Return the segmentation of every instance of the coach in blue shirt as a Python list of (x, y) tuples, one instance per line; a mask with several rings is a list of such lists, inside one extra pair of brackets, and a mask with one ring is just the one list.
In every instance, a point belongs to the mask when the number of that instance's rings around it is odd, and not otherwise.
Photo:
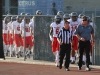
[(82, 20), (82, 24), (80, 24), (76, 30), (75, 35), (76, 33), (76, 35), (79, 39), (79, 60), (78, 67), (79, 65), (78, 70), (81, 70), (82, 64), (82, 58), (84, 50), (85, 50), (86, 54), (86, 64), (87, 68), (86, 66), (86, 71), (90, 71), (91, 70), (89, 66), (90, 64), (90, 54), (89, 56), (90, 50), (90, 40), (92, 40), (93, 45), (94, 43), (94, 30), (92, 26), (90, 24), (89, 26), (89, 21), (88, 17), (84, 16), (83, 16)]

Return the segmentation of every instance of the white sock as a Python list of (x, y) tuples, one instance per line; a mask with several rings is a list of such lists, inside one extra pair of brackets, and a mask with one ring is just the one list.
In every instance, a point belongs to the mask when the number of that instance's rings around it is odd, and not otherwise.
[(10, 50), (10, 56), (12, 53), (12, 48), (11, 44), (9, 48)]
[(55, 54), (55, 62), (56, 64), (54, 65), (58, 66), (59, 64), (59, 51), (56, 51)]
[(71, 57), (71, 60), (74, 61), (75, 61), (75, 57)]
[(28, 48), (26, 48), (25, 54), (29, 53), (28, 52)]
[(59, 61), (59, 51), (56, 51), (56, 59), (58, 63)]
[(20, 51), (23, 52), (23, 46), (20, 46)]
[(7, 50), (9, 51), (9, 45), (6, 45)]
[(86, 57), (87, 56), (83, 55), (83, 59), (81, 60), (86, 61)]
[(75, 57), (76, 56), (78, 59), (79, 55), (76, 53)]
[(92, 56), (90, 56), (90, 62), (92, 62)]
[(56, 52), (53, 52), (53, 53), (56, 58)]
[(5, 48), (4, 53), (7, 53), (7, 45), (5, 45)]
[(16, 54), (18, 54), (19, 48), (20, 47), (16, 47), (15, 50)]

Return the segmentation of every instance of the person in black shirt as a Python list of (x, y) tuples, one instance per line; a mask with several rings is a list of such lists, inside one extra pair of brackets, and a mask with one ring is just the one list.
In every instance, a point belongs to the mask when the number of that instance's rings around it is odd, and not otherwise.
[(64, 23), (64, 27), (62, 28), (58, 34), (57, 39), (60, 45), (59, 58), (59, 66), (60, 70), (62, 67), (64, 56), (66, 56), (65, 61), (65, 62), (64, 66), (66, 71), (69, 71), (70, 57), (71, 47), (72, 35), (72, 31), (70, 29), (69, 23), (71, 22), (65, 21)]

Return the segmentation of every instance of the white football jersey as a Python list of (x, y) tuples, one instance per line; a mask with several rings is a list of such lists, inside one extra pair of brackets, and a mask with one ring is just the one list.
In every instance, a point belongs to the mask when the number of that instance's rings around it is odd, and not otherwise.
[(64, 27), (64, 20), (61, 21), (62, 27)]
[(3, 34), (7, 34), (8, 30), (8, 24), (6, 24), (3, 20)]
[(25, 24), (25, 25), (24, 27), (24, 23), (23, 21), (20, 25), (20, 27), (22, 31), (22, 36), (24, 36), (24, 32), (25, 32), (25, 36), (31, 36), (31, 34), (30, 29), (31, 31), (29, 24)]
[(59, 32), (62, 28), (62, 24), (61, 23), (57, 25), (54, 21), (53, 23), (51, 23), (50, 27), (54, 28), (53, 29), (53, 37), (57, 37), (57, 36)]
[(93, 27), (93, 22), (88, 23)]
[(29, 23), (30, 28), (33, 30), (34, 30), (34, 21), (33, 21)]
[(74, 35), (75, 31), (79, 24), (81, 24), (82, 20), (83, 19), (78, 18), (77, 21), (72, 21), (72, 19), (68, 19), (69, 23), (70, 21), (70, 26), (73, 33), (74, 36), (75, 34)]
[(20, 24), (22, 24), (16, 21), (15, 20), (12, 24), (12, 27), (14, 31), (14, 34), (20, 34)]
[(14, 23), (10, 21), (8, 24), (8, 30), (10, 34), (12, 34), (13, 28), (12, 27), (12, 23)]

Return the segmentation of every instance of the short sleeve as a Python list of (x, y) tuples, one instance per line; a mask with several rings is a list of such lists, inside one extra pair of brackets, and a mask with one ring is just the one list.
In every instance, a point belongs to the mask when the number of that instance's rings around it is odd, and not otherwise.
[(53, 23), (51, 23), (50, 27), (53, 27)]
[(91, 29), (91, 34), (94, 34), (94, 30), (92, 26), (91, 25), (92, 31)]
[(13, 22), (12, 25), (12, 26), (13, 31), (16, 27), (15, 22)]
[(23, 30), (24, 30), (24, 23), (21, 23), (20, 25), (20, 29)]
[(30, 22), (32, 23), (29, 23), (30, 29), (34, 29), (34, 22)]
[(76, 28), (75, 33), (75, 35), (79, 34), (79, 31), (80, 25)]
[(60, 30), (57, 36), (57, 38), (61, 38), (63, 30), (64, 29)]

